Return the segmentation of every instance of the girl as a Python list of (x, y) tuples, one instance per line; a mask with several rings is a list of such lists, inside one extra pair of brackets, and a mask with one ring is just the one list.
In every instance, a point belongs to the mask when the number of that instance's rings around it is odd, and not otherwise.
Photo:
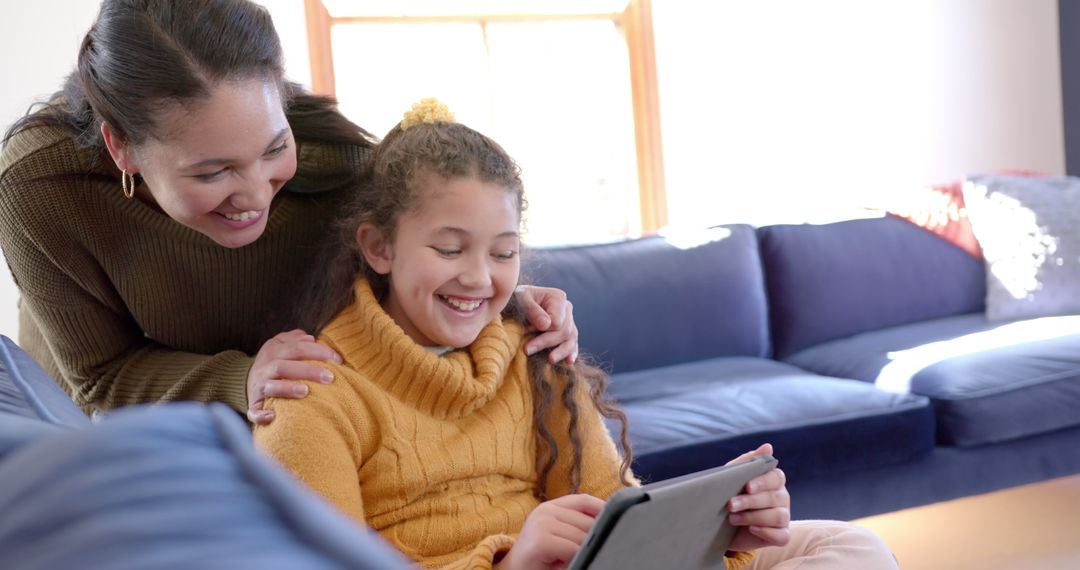
[[(103, 0), (98, 18), (81, 43), (76, 69), (47, 104), (16, 122), (7, 133), (0, 161), (0, 245), (20, 291), (20, 342), (87, 412), (134, 403), (173, 400), (224, 401), (254, 422), (267, 423), (273, 416), (261, 408), (264, 396), (302, 397), (308, 388), (296, 379), (332, 377), (313, 361), (340, 361), (340, 357), (272, 310), (299, 295), (316, 251), (373, 143), (367, 133), (340, 114), (331, 100), (310, 95), (284, 79), (282, 48), (268, 12), (249, 0)], [(543, 289), (523, 292), (531, 323), (550, 332), (533, 340), (532, 348), (556, 348), (551, 359), (573, 358), (577, 338), (563, 293)]]
[[(255, 429), (256, 442), (353, 519), (375, 528), (386, 540), (426, 567), (541, 568), (571, 561), (607, 497), (621, 486), (636, 484), (630, 474), (624, 415), (603, 398), (606, 376), (587, 366), (552, 365), (541, 357), (528, 357), (522, 348), (529, 338), (510, 296), (519, 279), (520, 225), (524, 196), (517, 166), (494, 141), (458, 123), (439, 103), (425, 99), (375, 149), (347, 226), (347, 251), (324, 271), (311, 328), (320, 331), (319, 340), (344, 356), (343, 364), (332, 367), (339, 380), (332, 385), (313, 385), (305, 401), (270, 400), (267, 405), (279, 418), (269, 427)], [(763, 529), (765, 540), (744, 534), (734, 547), (786, 542), (786, 495), (781, 474), (776, 471), (755, 480), (764, 492), (742, 496), (749, 503), (745, 523)], [(623, 421), (621, 458), (600, 416)], [(729, 568), (740, 568), (753, 554), (740, 552), (729, 559)]]

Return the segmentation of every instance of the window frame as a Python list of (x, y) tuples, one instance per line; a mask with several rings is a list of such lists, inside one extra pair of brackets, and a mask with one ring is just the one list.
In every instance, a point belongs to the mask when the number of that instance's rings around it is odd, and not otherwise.
[(336, 17), (330, 14), (323, 0), (304, 0), (313, 93), (335, 97), (335, 80), (331, 37), (333, 25), (352, 23), (424, 23), (473, 22), (485, 27), (488, 22), (512, 22), (604, 19), (613, 21), (626, 39), (629, 58), (639, 196), (639, 206), (642, 233), (653, 233), (667, 225), (668, 219), (660, 123), (660, 110), (652, 19), (651, 0), (629, 0), (623, 11), (579, 14), (516, 13), (510, 14), (473, 14), (458, 16), (358, 16)]

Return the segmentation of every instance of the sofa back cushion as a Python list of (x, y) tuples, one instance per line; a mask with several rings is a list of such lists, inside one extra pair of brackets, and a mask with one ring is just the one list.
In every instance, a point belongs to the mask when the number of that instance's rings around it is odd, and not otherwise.
[(699, 235), (675, 238), (651, 237), (609, 244), (535, 249), (526, 256), (525, 276), (529, 283), (563, 289), (573, 304), (582, 353), (588, 354), (617, 373), (724, 356), (768, 356), (770, 349), (763, 277), (753, 228), (742, 224), (712, 228)]
[(758, 234), (768, 293), (774, 350), (778, 358), (783, 358), (804, 348), (867, 331), (929, 319), (982, 311), (986, 289), (983, 262), (943, 239), (902, 219), (885, 217), (845, 221), (821, 225), (778, 225), (759, 228)]

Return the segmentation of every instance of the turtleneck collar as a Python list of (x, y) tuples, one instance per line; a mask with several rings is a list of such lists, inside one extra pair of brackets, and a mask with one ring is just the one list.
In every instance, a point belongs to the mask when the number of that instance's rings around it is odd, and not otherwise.
[(365, 279), (359, 279), (355, 287), (355, 301), (338, 315), (322, 332), (319, 340), (336, 349), (344, 357), (344, 365), (364, 373), (369, 379), (397, 398), (436, 418), (455, 418), (465, 416), (489, 401), (499, 388), (514, 358), (525, 355), (521, 349), (524, 333), (523, 327), (515, 320), (498, 318), (484, 328), (477, 339), (466, 348), (441, 355), (431, 353), (411, 339), (382, 308)]

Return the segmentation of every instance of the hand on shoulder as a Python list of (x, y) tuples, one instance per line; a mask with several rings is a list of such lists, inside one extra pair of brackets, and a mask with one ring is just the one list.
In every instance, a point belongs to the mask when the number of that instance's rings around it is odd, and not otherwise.
[(314, 337), (298, 329), (277, 334), (264, 343), (257, 354), (248, 375), (247, 388), (249, 407), (247, 413), (248, 420), (257, 425), (266, 425), (273, 421), (273, 412), (262, 408), (267, 397), (304, 398), (308, 392), (308, 387), (300, 380), (317, 380), (323, 383), (333, 382), (333, 375), (329, 370), (309, 361), (317, 361), (341, 363), (342, 359), (334, 350), (315, 341)]

